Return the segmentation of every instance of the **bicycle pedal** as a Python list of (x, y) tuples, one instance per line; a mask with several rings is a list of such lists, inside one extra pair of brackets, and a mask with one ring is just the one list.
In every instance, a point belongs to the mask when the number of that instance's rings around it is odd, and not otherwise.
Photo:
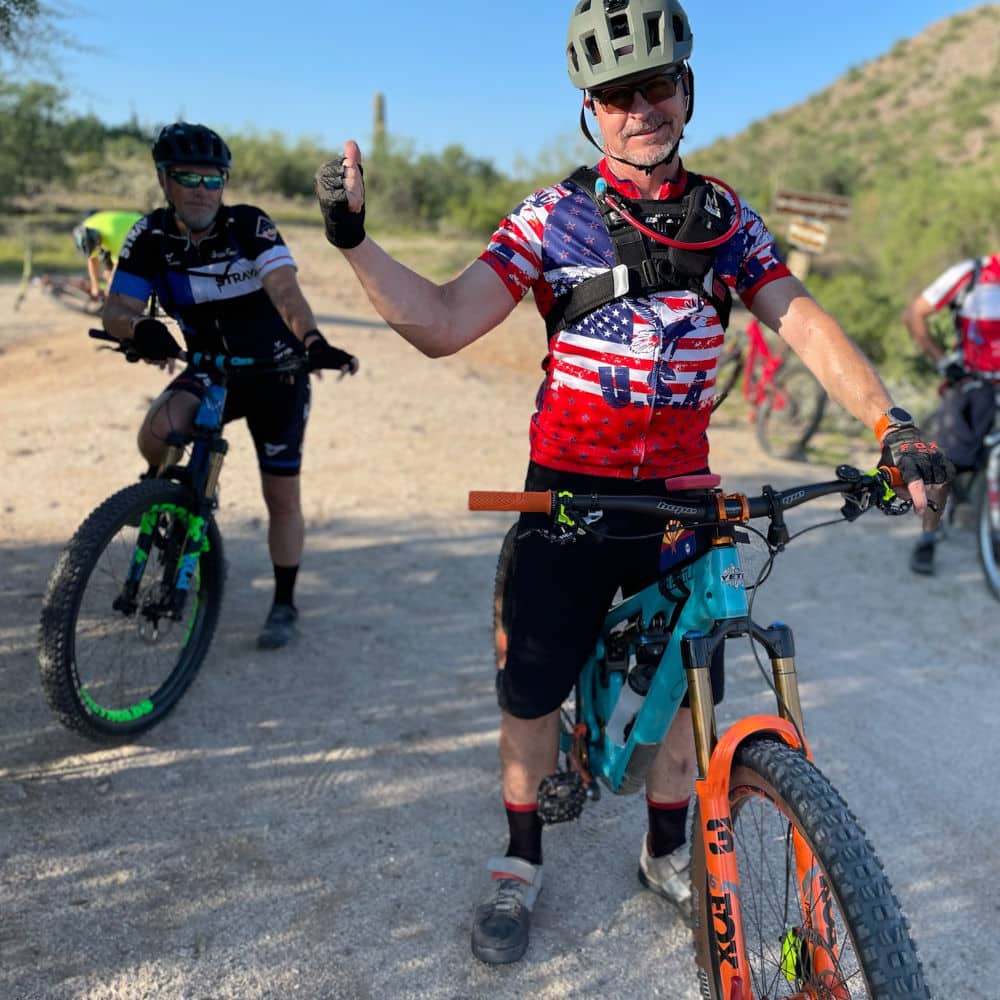
[(546, 777), (540, 782), (537, 795), (538, 816), (542, 823), (547, 825), (573, 820), (579, 817), (587, 798), (587, 793), (580, 774), (574, 771), (556, 773)]

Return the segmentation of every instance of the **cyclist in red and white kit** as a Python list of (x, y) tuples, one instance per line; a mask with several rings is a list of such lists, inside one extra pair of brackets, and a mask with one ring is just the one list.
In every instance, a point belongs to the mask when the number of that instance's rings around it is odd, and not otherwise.
[[(956, 499), (963, 499), (959, 487), (967, 484), (982, 458), (984, 439), (992, 427), (996, 410), (996, 396), (1000, 386), (1000, 253), (961, 261), (945, 271), (917, 296), (904, 313), (904, 321), (914, 341), (936, 365), (946, 380), (941, 399), (938, 442), (956, 468)], [(928, 576), (934, 572), (934, 556), (940, 512), (929, 509), (924, 514), (921, 535), (911, 555), (911, 570)], [(946, 352), (929, 333), (928, 317), (945, 306), (953, 310), (957, 343), (954, 352)]]
[[(530, 196), (503, 220), (483, 253), (454, 280), (436, 285), (393, 259), (364, 232), (365, 195), (359, 148), (350, 140), (343, 158), (322, 165), (315, 184), (330, 242), (341, 249), (380, 315), (419, 351), (434, 357), (452, 354), (498, 326), (530, 290), (549, 334), (544, 374), (531, 424), (527, 489), (664, 495), (667, 477), (709, 470), (707, 429), (726, 317), (733, 293), (797, 352), (835, 400), (874, 430), (909, 483), (916, 507), (925, 506), (924, 483), (947, 479), (947, 460), (894, 405), (868, 360), (785, 267), (761, 218), (732, 194), (685, 170), (677, 148), (694, 106), (691, 29), (679, 0), (584, 0), (573, 7), (566, 50), (571, 81), (582, 91), (581, 123), (591, 113), (603, 139), (601, 162)], [(505, 668), (498, 672), (502, 787), (510, 837), (505, 855), (488, 860), (489, 889), (473, 915), (472, 951), (482, 961), (493, 964), (519, 960), (528, 946), (531, 912), (542, 884), (542, 830), (535, 802), (540, 781), (557, 768), (559, 706), (569, 694), (619, 585), (627, 594), (654, 580), (661, 568), (694, 558), (703, 540), (691, 533), (678, 539), (552, 546), (533, 534), (517, 539), (509, 591), (511, 619)], [(682, 707), (646, 777), (649, 830), (639, 846), (639, 877), (644, 885), (685, 909), (690, 897), (685, 823), (695, 770), (690, 709)], [(608, 526), (614, 535), (649, 533), (626, 516)], [(712, 668), (715, 699), (722, 696), (722, 663)], [(541, 515), (521, 515), (525, 528)]]

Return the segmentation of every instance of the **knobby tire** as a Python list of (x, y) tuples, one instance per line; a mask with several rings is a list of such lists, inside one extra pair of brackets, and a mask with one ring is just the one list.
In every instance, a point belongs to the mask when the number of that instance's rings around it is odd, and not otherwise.
[[(874, 998), (880, 1000), (927, 1000), (929, 993), (908, 926), (879, 861), (860, 826), (830, 783), (800, 752), (775, 739), (760, 737), (744, 742), (734, 758), (729, 795), (739, 876), (739, 897), (749, 970), (743, 970), (745, 995), (756, 997)], [(715, 1000), (729, 1000), (721, 995), (719, 941), (726, 931), (718, 916), (723, 899), (709, 887), (701, 825), (696, 815), (692, 848), (692, 890), (696, 955), (702, 996)], [(809, 915), (820, 910), (837, 929), (839, 961), (836, 974), (842, 981), (833, 988), (809, 970), (814, 959), (819, 966), (830, 952), (809, 938)], [(813, 886), (800, 887), (789, 848), (793, 826), (810, 847), (821, 870), (822, 899), (810, 899)]]
[[(1000, 510), (996, 506), (1000, 492), (1000, 480), (992, 470), (996, 468), (996, 462), (991, 462), (988, 455), (985, 468), (980, 475), (978, 503), (978, 514), (976, 519), (977, 547), (987, 586), (995, 597), (1000, 601)], [(999, 444), (993, 448), (1000, 448)]]
[[(95, 509), (67, 544), (49, 578), (42, 610), (39, 645), (40, 680), (49, 705), (61, 723), (96, 742), (123, 742), (154, 726), (170, 712), (192, 682), (208, 650), (218, 620), (224, 584), (224, 562), (221, 538), (213, 518), (207, 523), (207, 550), (201, 552), (181, 621), (144, 616), (142, 611), (154, 605), (167, 573), (163, 569), (170, 538), (182, 538), (192, 505), (188, 488), (165, 480), (146, 480), (119, 491)], [(153, 508), (163, 509), (156, 517), (157, 527), (138, 596), (139, 610), (130, 614), (112, 609), (128, 572), (142, 516)]]

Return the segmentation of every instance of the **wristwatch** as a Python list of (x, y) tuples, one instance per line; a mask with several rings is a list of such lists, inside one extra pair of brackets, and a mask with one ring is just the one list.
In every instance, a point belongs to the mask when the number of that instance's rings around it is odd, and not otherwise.
[(915, 421), (912, 415), (902, 407), (892, 406), (878, 420), (873, 429), (876, 439), (881, 443), (885, 434), (890, 427), (915, 426)]

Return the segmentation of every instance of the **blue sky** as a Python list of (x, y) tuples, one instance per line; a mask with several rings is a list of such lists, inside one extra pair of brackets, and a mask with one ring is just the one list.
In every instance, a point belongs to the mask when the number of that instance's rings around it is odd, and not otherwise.
[[(61, 54), (63, 81), (73, 110), (93, 113), (109, 124), (125, 122), (134, 112), (142, 123), (158, 125), (180, 117), (209, 124), (221, 131), (279, 131), (291, 140), (304, 136), (338, 149), (345, 138), (357, 138), (363, 150), (371, 135), (374, 94), (385, 93), (388, 130), (418, 151), (437, 152), (451, 141), (509, 171), (519, 157), (534, 163), (544, 151), (576, 144), (579, 100), (567, 77), (563, 53), (571, 0), (423, 0), (331, 0), (327, 2), (157, 3), (79, 0), (63, 25), (88, 51)], [(850, 68), (873, 59), (940, 19), (976, 6), (968, 0), (902, 0), (890, 3), (855, 0), (809, 4), (796, 0), (764, 0), (752, 4), (735, 0), (690, 0), (686, 6), (695, 35), (696, 114), (687, 131), (686, 149), (694, 149), (823, 89)]]

